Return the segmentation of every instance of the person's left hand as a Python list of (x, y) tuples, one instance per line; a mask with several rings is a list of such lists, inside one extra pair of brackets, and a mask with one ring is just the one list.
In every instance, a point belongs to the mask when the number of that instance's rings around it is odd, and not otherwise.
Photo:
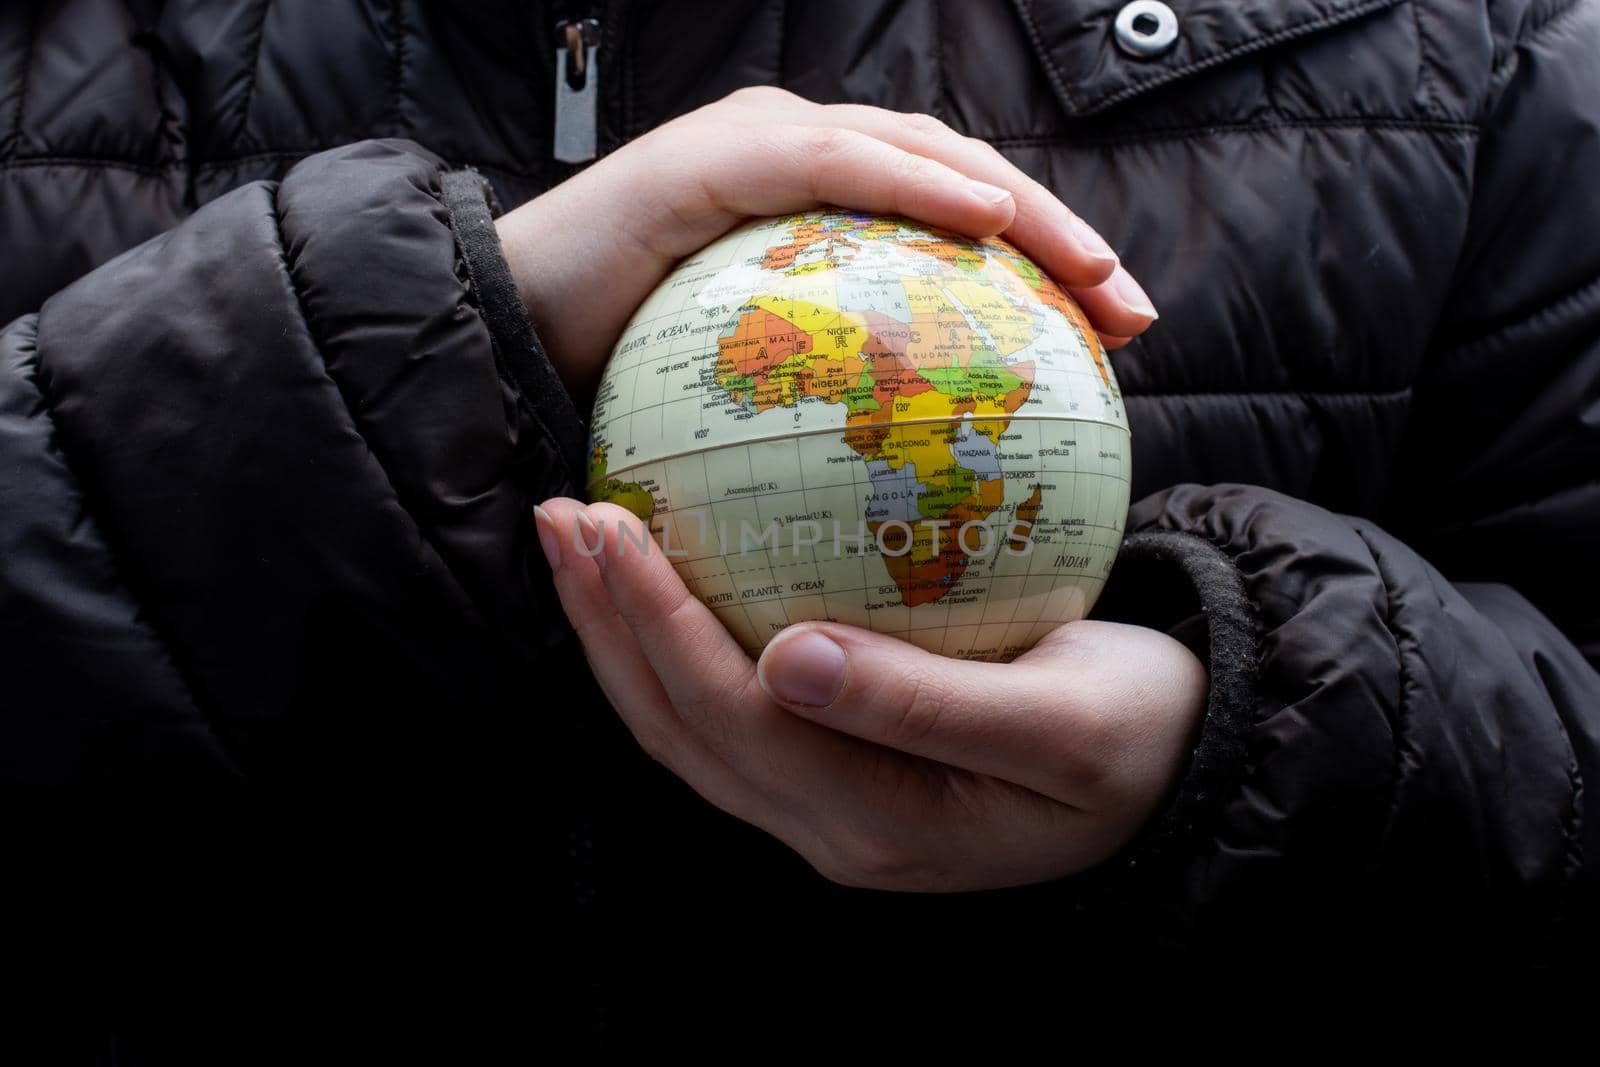
[(1069, 876), (1108, 858), (1133, 837), (1174, 785), (1205, 706), (1207, 673), (1188, 648), (1154, 629), (1091, 621), (1067, 623), (1011, 664), (956, 661), (886, 636), (835, 623), (797, 623), (776, 636), (756, 664), (684, 583), (655, 544), (641, 552), (639, 520), (619, 507), (550, 500), (537, 510), (538, 530), (562, 603), (601, 686), (640, 744), (713, 804), (777, 836), (834, 882), (879, 889), (945, 891), (996, 888)]

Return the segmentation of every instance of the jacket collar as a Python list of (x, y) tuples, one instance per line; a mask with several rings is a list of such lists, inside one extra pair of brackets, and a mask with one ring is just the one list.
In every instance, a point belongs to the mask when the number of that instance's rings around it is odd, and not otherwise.
[(1125, 0), (1013, 0), (1045, 67), (1054, 94), (1069, 116), (1090, 115), (1155, 88), (1238, 57), (1388, 8), (1405, 0), (1165, 0), (1178, 16), (1179, 37), (1170, 50), (1154, 58), (1136, 58), (1121, 51), (1114, 41), (1114, 21)]

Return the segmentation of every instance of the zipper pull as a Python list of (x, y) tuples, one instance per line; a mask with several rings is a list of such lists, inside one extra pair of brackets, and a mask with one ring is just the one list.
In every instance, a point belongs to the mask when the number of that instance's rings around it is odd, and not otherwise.
[(562, 20), (556, 27), (558, 42), (556, 66), (554, 156), (559, 162), (578, 163), (592, 160), (596, 157), (597, 130), (596, 121), (599, 81), (598, 52), (600, 40), (600, 24), (597, 19)]

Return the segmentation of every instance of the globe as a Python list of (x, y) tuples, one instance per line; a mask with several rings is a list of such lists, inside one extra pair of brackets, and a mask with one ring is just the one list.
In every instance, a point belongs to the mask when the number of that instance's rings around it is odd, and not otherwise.
[(592, 416), (587, 490), (591, 500), (616, 502), (644, 519), (652, 534), (619, 550), (665, 551), (684, 581), (753, 656), (787, 624), (828, 619), (872, 629), (951, 657), (1005, 660), (1024, 652), (1052, 628), (1085, 615), (1099, 594), (1121, 541), (1129, 501), (1130, 435), (1119, 388), (1098, 337), (1068, 294), (1014, 247), (1000, 239), (969, 240), (901, 219), (827, 210), (749, 222), (678, 265), (638, 310), (615, 347), (599, 388)]

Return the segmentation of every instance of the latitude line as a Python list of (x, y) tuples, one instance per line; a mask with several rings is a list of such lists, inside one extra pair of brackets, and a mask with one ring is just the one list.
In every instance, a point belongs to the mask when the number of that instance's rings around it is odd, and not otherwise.
[[(959, 418), (932, 417), (886, 423), (876, 426), (854, 427), (820, 427), (729, 442), (710, 444), (702, 447), (685, 449), (636, 461), (614, 470), (608, 467), (604, 480), (611, 480), (639, 468), (721, 450), (825, 434), (845, 434), (858, 431), (889, 430), (904, 426), (943, 425), (959, 426), (966, 422), (994, 422), (1029, 421), (1091, 424), (1121, 430), (1131, 440), (1131, 430), (1117, 423), (1098, 418), (1045, 415), (977, 416), (968, 413)], [(598, 484), (598, 480), (585, 485), (586, 489)], [(1063, 470), (1054, 473), (1076, 473)]]

